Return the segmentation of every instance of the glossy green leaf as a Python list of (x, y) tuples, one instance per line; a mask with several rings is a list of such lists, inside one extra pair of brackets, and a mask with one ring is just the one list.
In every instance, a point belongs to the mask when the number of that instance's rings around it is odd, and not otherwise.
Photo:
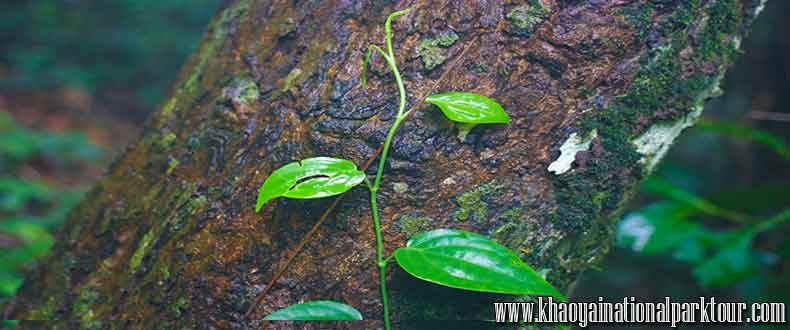
[(301, 199), (321, 198), (336, 195), (347, 191), (362, 182), (366, 175), (357, 169), (356, 165), (349, 160), (325, 157), (307, 158), (298, 162), (290, 163), (274, 171), (266, 180), (260, 189), (256, 206), (256, 212), (260, 211), (264, 204), (273, 198), (282, 197)]
[(425, 102), (438, 106), (445, 115), (451, 120), (463, 123), (480, 124), (509, 123), (510, 118), (501, 106), (496, 102), (484, 96), (475, 93), (465, 92), (449, 92), (451, 93), (436, 94), (429, 96)]
[(420, 279), (450, 287), (475, 291), (511, 294), (540, 295), (552, 296), (565, 300), (564, 296), (509, 249), (484, 236), (462, 230), (448, 229), (438, 229), (418, 235), (408, 241), (407, 246), (398, 249), (394, 254), (397, 263), (407, 272)]
[(362, 316), (359, 311), (352, 307), (342, 303), (331, 301), (313, 301), (300, 304), (294, 305), (278, 310), (264, 318), (264, 320), (362, 320)]

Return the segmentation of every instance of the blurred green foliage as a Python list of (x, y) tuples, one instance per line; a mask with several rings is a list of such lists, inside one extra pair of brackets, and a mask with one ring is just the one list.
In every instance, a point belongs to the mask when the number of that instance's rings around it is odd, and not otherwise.
[(150, 107), (160, 102), (185, 58), (195, 49), (208, 21), (219, 5), (220, 0), (82, 0), (78, 1), (44, 0), (30, 1), (12, 0), (0, 2), (0, 67), (5, 67), (5, 78), (0, 72), (0, 88), (49, 88), (62, 85), (81, 87), (101, 97), (110, 98), (115, 94), (131, 93), (139, 104)]
[[(125, 0), (113, 1), (91, 0), (65, 1), (56, 0), (18, 1), (0, 1), (0, 90), (9, 95), (15, 91), (48, 90), (65, 86), (86, 90), (94, 97), (112, 105), (119, 115), (136, 105), (151, 108), (162, 100), (183, 61), (196, 47), (210, 18), (220, 4), (220, 0)], [(5, 112), (0, 112), (0, 224), (0, 299), (12, 295), (21, 283), (23, 273), (41, 256), (47, 253), (53, 244), (52, 232), (61, 225), (90, 182), (84, 182), (77, 188), (55, 183), (58, 179), (44, 177), (79, 170), (79, 162), (95, 164), (104, 160), (105, 154), (83, 134), (38, 132), (24, 128)], [(36, 166), (45, 163), (44, 175), (22, 176), (23, 171), (37, 173)]]
[(56, 134), (31, 131), (21, 126), (8, 113), (0, 112), (0, 230), (0, 297), (7, 297), (13, 294), (21, 283), (23, 271), (37, 258), (46, 254), (54, 243), (51, 232), (63, 222), (67, 214), (81, 197), (84, 187), (66, 188), (17, 176), (20, 169), (34, 162), (46, 161), (61, 167), (68, 167), (75, 162), (96, 162), (103, 152), (80, 133)]
[[(597, 295), (619, 300), (624, 296), (635, 296), (642, 300), (659, 299), (668, 296), (677, 300), (692, 299), (698, 296), (714, 296), (720, 300), (759, 302), (763, 301), (786, 302), (790, 293), (790, 284), (786, 281), (790, 256), (790, 245), (785, 238), (790, 228), (790, 180), (787, 172), (788, 166), (786, 138), (761, 129), (745, 126), (730, 120), (704, 118), (701, 123), (681, 138), (666, 161), (643, 184), (631, 210), (620, 221), (616, 229), (616, 248), (607, 258), (600, 272), (586, 272), (576, 296), (577, 300), (590, 300)], [(759, 172), (751, 178), (748, 171), (726, 171), (721, 174), (710, 169), (715, 167), (709, 159), (722, 156), (710, 145), (725, 145), (724, 158), (731, 169), (736, 162), (751, 162), (754, 157), (774, 171)], [(749, 154), (738, 154), (731, 146), (742, 143)], [(703, 328), (703, 325), (687, 325), (689, 329)], [(695, 156), (702, 160), (701, 165), (691, 161)], [(635, 325), (633, 329), (649, 329)], [(773, 328), (765, 325), (756, 328)], [(685, 153), (693, 157), (681, 157)]]
[[(11, 96), (15, 91), (48, 90), (65, 86), (79, 88), (114, 108), (117, 115), (126, 115), (130, 108), (141, 106), (149, 109), (161, 102), (186, 57), (195, 50), (209, 20), (220, 4), (220, 0), (120, 0), (116, 1), (88, 0), (63, 1), (57, 0), (19, 1), (0, 1), (0, 91)], [(26, 129), (5, 112), (0, 112), (0, 299), (12, 295), (21, 283), (23, 273), (53, 246), (52, 232), (62, 224), (68, 213), (80, 199), (90, 182), (82, 182), (77, 188), (55, 183), (59, 179), (45, 177), (79, 170), (79, 163), (98, 164), (105, 160), (106, 154), (79, 132), (54, 134)], [(46, 163), (43, 175), (21, 175), (39, 172), (35, 167)]]
[[(677, 260), (688, 263), (692, 266), (692, 272), (697, 281), (703, 286), (708, 287), (734, 285), (760, 273), (761, 268), (766, 271), (771, 267), (775, 266), (778, 258), (776, 254), (754, 248), (753, 241), (761, 233), (772, 230), (790, 220), (790, 207), (770, 217), (755, 217), (724, 208), (658, 178), (654, 176), (647, 180), (643, 186), (643, 192), (658, 195), (661, 199), (629, 214), (620, 222), (617, 231), (618, 245), (643, 254), (666, 254)], [(701, 221), (707, 218), (730, 222), (726, 229), (714, 229), (722, 225), (715, 222), (710, 226)], [(775, 191), (752, 191), (753, 194), (773, 194)], [(773, 280), (781, 280), (780, 276), (774, 276)], [(788, 204), (777, 204), (777, 208)], [(756, 296), (762, 293), (753, 292)]]
[(780, 156), (787, 160), (790, 160), (790, 148), (781, 137), (766, 131), (761, 130), (750, 127), (728, 122), (704, 119), (697, 123), (698, 127), (731, 137), (736, 139), (759, 143), (769, 147)]
[[(735, 178), (742, 177), (744, 173), (729, 172), (726, 177), (713, 176), (713, 181), (707, 177), (706, 166), (694, 167), (675, 158), (665, 163), (642, 184), (637, 208), (624, 216), (617, 226), (617, 246), (634, 253), (650, 265), (629, 275), (639, 278), (632, 284), (637, 290), (657, 274), (666, 279), (659, 281), (658, 288), (648, 288), (642, 295), (660, 295), (685, 297), (697, 295), (728, 297), (735, 300), (784, 302), (788, 299), (787, 261), (790, 256), (790, 248), (785, 239), (790, 223), (790, 183), (784, 170), (788, 168), (788, 148), (784, 138), (767, 131), (741, 125), (731, 121), (716, 121), (707, 118), (679, 142), (680, 149), (688, 148), (688, 143), (698, 144), (706, 139), (720, 144), (744, 143), (776, 170), (758, 174), (758, 181), (769, 181), (759, 184), (749, 181), (745, 185), (736, 183)], [(616, 252), (608, 262), (614, 268), (622, 268), (624, 254)], [(740, 161), (749, 159), (730, 151), (727, 156)], [(683, 283), (686, 271), (697, 285)], [(617, 272), (604, 266), (604, 274)], [(666, 288), (667, 282), (673, 282), (674, 288)], [(715, 189), (706, 189), (708, 184), (715, 185)], [(766, 153), (774, 156), (765, 157)]]

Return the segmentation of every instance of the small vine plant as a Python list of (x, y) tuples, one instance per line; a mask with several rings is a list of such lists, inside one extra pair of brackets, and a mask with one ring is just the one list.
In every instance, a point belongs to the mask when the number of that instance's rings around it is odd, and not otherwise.
[[(370, 46), (364, 59), (361, 84), (366, 84), (365, 69), (374, 50), (380, 54), (390, 67), (399, 91), (399, 106), (393, 123), (389, 130), (381, 152), (377, 170), (372, 181), (350, 160), (327, 157), (310, 158), (288, 164), (272, 172), (261, 186), (256, 205), (256, 213), (271, 199), (282, 197), (300, 199), (324, 198), (341, 194), (364, 182), (369, 191), (373, 226), (376, 235), (377, 266), (379, 271), (380, 289), (385, 329), (391, 329), (386, 278), (387, 267), (394, 262), (411, 275), (422, 280), (453, 288), (475, 291), (506, 294), (552, 296), (565, 301), (563, 295), (509, 249), (482, 235), (457, 229), (437, 229), (419, 234), (409, 239), (406, 245), (397, 249), (389, 256), (384, 255), (381, 222), (377, 205), (377, 193), (380, 187), (390, 146), (398, 128), (414, 109), (406, 111), (406, 93), (393, 50), (391, 25), (394, 18), (407, 14), (411, 9), (391, 13), (385, 21), (386, 50), (376, 45)], [(484, 96), (468, 92), (451, 92), (428, 96), (425, 101), (438, 107), (449, 120), (469, 125), (488, 124), (507, 124), (511, 119), (498, 103)], [(263, 320), (362, 320), (362, 314), (351, 306), (335, 301), (317, 300), (294, 305), (276, 311), (266, 316)]]

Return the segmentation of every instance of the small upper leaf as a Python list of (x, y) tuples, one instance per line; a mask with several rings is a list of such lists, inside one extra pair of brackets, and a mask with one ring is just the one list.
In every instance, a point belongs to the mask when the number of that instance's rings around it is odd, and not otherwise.
[(509, 249), (484, 236), (466, 231), (450, 229), (437, 229), (416, 236), (408, 241), (407, 246), (396, 250), (394, 254), (397, 263), (409, 273), (418, 278), (445, 286), (476, 291), (510, 294), (543, 295), (553, 296), (565, 300), (564, 296)]
[(358, 170), (355, 164), (349, 160), (325, 157), (315, 157), (296, 162), (290, 163), (274, 171), (266, 180), (260, 189), (256, 205), (256, 212), (260, 211), (264, 204), (273, 198), (282, 197), (305, 199), (326, 197), (336, 195), (347, 191), (362, 182), (365, 177), (364, 172)]
[(278, 310), (264, 318), (264, 320), (354, 320), (363, 320), (362, 316), (359, 311), (352, 307), (342, 303), (331, 301), (313, 301), (300, 304), (294, 305)]
[(449, 119), (458, 122), (476, 124), (509, 123), (510, 118), (501, 106), (496, 102), (484, 96), (475, 93), (465, 92), (449, 92), (451, 93), (435, 94), (426, 98), (426, 102), (438, 106)]

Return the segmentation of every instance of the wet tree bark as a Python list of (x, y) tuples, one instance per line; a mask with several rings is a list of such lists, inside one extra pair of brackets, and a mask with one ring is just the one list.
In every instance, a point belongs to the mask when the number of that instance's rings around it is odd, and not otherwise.
[[(388, 13), (411, 6), (415, 10), (394, 23), (394, 43), (412, 106), (432, 91), (474, 91), (500, 101), (513, 120), (509, 125), (478, 126), (464, 133), (429, 106), (421, 106), (396, 137), (379, 199), (388, 253), (405, 242), (410, 235), (436, 227), (461, 228), (487, 234), (521, 254), (534, 268), (545, 271), (550, 282), (567, 291), (580, 271), (599, 261), (610, 245), (614, 217), (637, 183), (650, 171), (682, 129), (693, 124), (707, 98), (717, 95), (719, 80), (738, 51), (741, 36), (762, 7), (758, 0), (701, 0), (359, 1), (237, 1), (229, 2), (215, 18), (198, 52), (190, 59), (168, 101), (149, 120), (144, 135), (125, 152), (70, 216), (51, 255), (29, 276), (18, 296), (6, 308), (6, 315), (18, 319), (104, 320), (131, 321), (101, 323), (107, 328), (245, 328), (259, 325), (241, 317), (284, 259), (332, 200), (275, 200), (259, 214), (253, 213), (257, 190), (270, 172), (291, 161), (319, 155), (343, 157), (362, 165), (382, 143), (397, 106), (397, 90), (382, 58), (373, 56), (368, 88), (358, 87), (362, 59), (368, 43), (383, 44), (383, 21)], [(375, 246), (367, 191), (360, 187), (347, 195), (315, 237), (262, 303), (257, 318), (277, 308), (305, 300), (333, 299), (355, 306), (370, 320), (381, 319), (375, 262)], [(415, 281), (396, 267), (390, 269), (394, 320), (492, 318), (489, 301), (507, 299), (447, 289)], [(340, 328), (377, 328), (380, 322), (334, 325)]]

